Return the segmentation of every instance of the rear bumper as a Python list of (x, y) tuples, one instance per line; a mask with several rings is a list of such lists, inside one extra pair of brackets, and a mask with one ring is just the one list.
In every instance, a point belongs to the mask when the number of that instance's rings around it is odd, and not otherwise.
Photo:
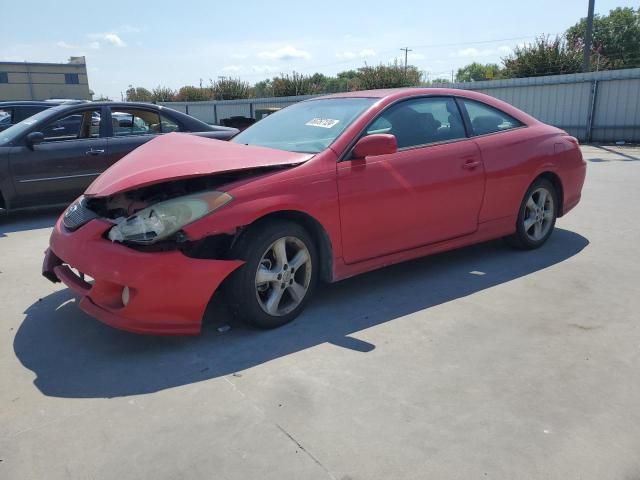
[[(225, 278), (243, 263), (243, 261), (192, 259), (177, 251), (148, 253), (137, 251), (103, 238), (104, 234), (112, 225), (104, 220), (93, 220), (74, 232), (67, 231), (58, 219), (51, 236), (50, 247), (46, 250), (42, 274), (51, 281), (59, 280), (81, 297), (80, 308), (90, 315), (113, 327), (137, 333), (156, 334), (196, 334), (200, 332), (203, 315), (210, 298)], [(126, 307), (122, 301), (122, 292), (125, 285), (130, 289), (129, 301)], [(93, 282), (89, 283), (75, 273), (70, 266), (93, 278)]]

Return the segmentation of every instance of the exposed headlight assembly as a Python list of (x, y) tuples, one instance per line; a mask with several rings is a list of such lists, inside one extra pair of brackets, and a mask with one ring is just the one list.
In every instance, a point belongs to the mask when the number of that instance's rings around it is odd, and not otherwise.
[(168, 237), (175, 233), (186, 225), (193, 222), (222, 207), (232, 200), (232, 196), (224, 192), (216, 191), (208, 191), (179, 197), (157, 203), (139, 211), (127, 218), (121, 217), (115, 220), (117, 224), (108, 232), (108, 238), (115, 242), (129, 242), (141, 244), (151, 244)]

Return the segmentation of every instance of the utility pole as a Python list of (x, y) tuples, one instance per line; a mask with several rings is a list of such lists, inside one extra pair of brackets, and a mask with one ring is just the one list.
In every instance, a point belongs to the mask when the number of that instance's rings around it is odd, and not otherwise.
[(404, 71), (405, 77), (405, 79), (407, 74), (408, 56), (408, 52), (412, 51), (412, 49), (407, 48), (409, 47), (403, 47), (405, 48), (401, 48), (400, 50), (405, 52)]
[(584, 51), (583, 68), (583, 72), (590, 72), (590, 58), (592, 39), (592, 34), (594, 11), (594, 4), (595, 0), (589, 0), (588, 9), (588, 14), (586, 22), (586, 28), (584, 42)]

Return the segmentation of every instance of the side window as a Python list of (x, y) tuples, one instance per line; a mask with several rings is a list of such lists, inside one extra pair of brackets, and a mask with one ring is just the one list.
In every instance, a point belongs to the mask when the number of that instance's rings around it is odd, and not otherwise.
[(520, 121), (501, 111), (483, 103), (471, 100), (464, 99), (463, 102), (468, 114), (474, 135), (481, 135), (503, 131), (519, 127), (523, 125)]
[(161, 133), (165, 133), (176, 132), (180, 131), (180, 128), (178, 124), (164, 115), (160, 115)]
[(8, 73), (6, 72), (0, 72), (0, 83), (9, 83), (8, 80)]
[(7, 127), (13, 123), (12, 118), (12, 110), (7, 108), (0, 108), (0, 127)]
[(138, 109), (120, 109), (112, 111), (112, 120), (113, 136), (124, 136), (154, 134), (161, 133), (160, 115), (156, 112)]
[(100, 114), (99, 110), (85, 110), (53, 121), (48, 124), (41, 130), (45, 138), (45, 142), (50, 142), (79, 139), (98, 138), (100, 130)]
[(466, 137), (464, 126), (458, 107), (452, 98), (444, 97), (432, 97), (405, 101), (391, 107), (380, 115), (370, 126), (367, 130), (367, 134), (380, 133), (389, 133), (396, 136), (398, 148), (404, 148), (457, 139)]

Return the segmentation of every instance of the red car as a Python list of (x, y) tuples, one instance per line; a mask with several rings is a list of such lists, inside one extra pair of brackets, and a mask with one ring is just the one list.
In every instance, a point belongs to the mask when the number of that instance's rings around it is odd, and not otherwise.
[(333, 282), (391, 264), (500, 237), (525, 250), (540, 247), (550, 237), (557, 219), (578, 204), (587, 168), (575, 139), (561, 130), (542, 123), (506, 103), (479, 93), (461, 90), (414, 88), (343, 93), (297, 103), (267, 117), (227, 142), (174, 133), (164, 135), (140, 147), (103, 173), (61, 216), (53, 230), (43, 266), (43, 275), (54, 282), (61, 281), (81, 296), (80, 308), (113, 327), (141, 333), (192, 334), (200, 332), (203, 313), (213, 294), (222, 290), (236, 315), (254, 325), (271, 329), (293, 320), (308, 302), (318, 281)]

